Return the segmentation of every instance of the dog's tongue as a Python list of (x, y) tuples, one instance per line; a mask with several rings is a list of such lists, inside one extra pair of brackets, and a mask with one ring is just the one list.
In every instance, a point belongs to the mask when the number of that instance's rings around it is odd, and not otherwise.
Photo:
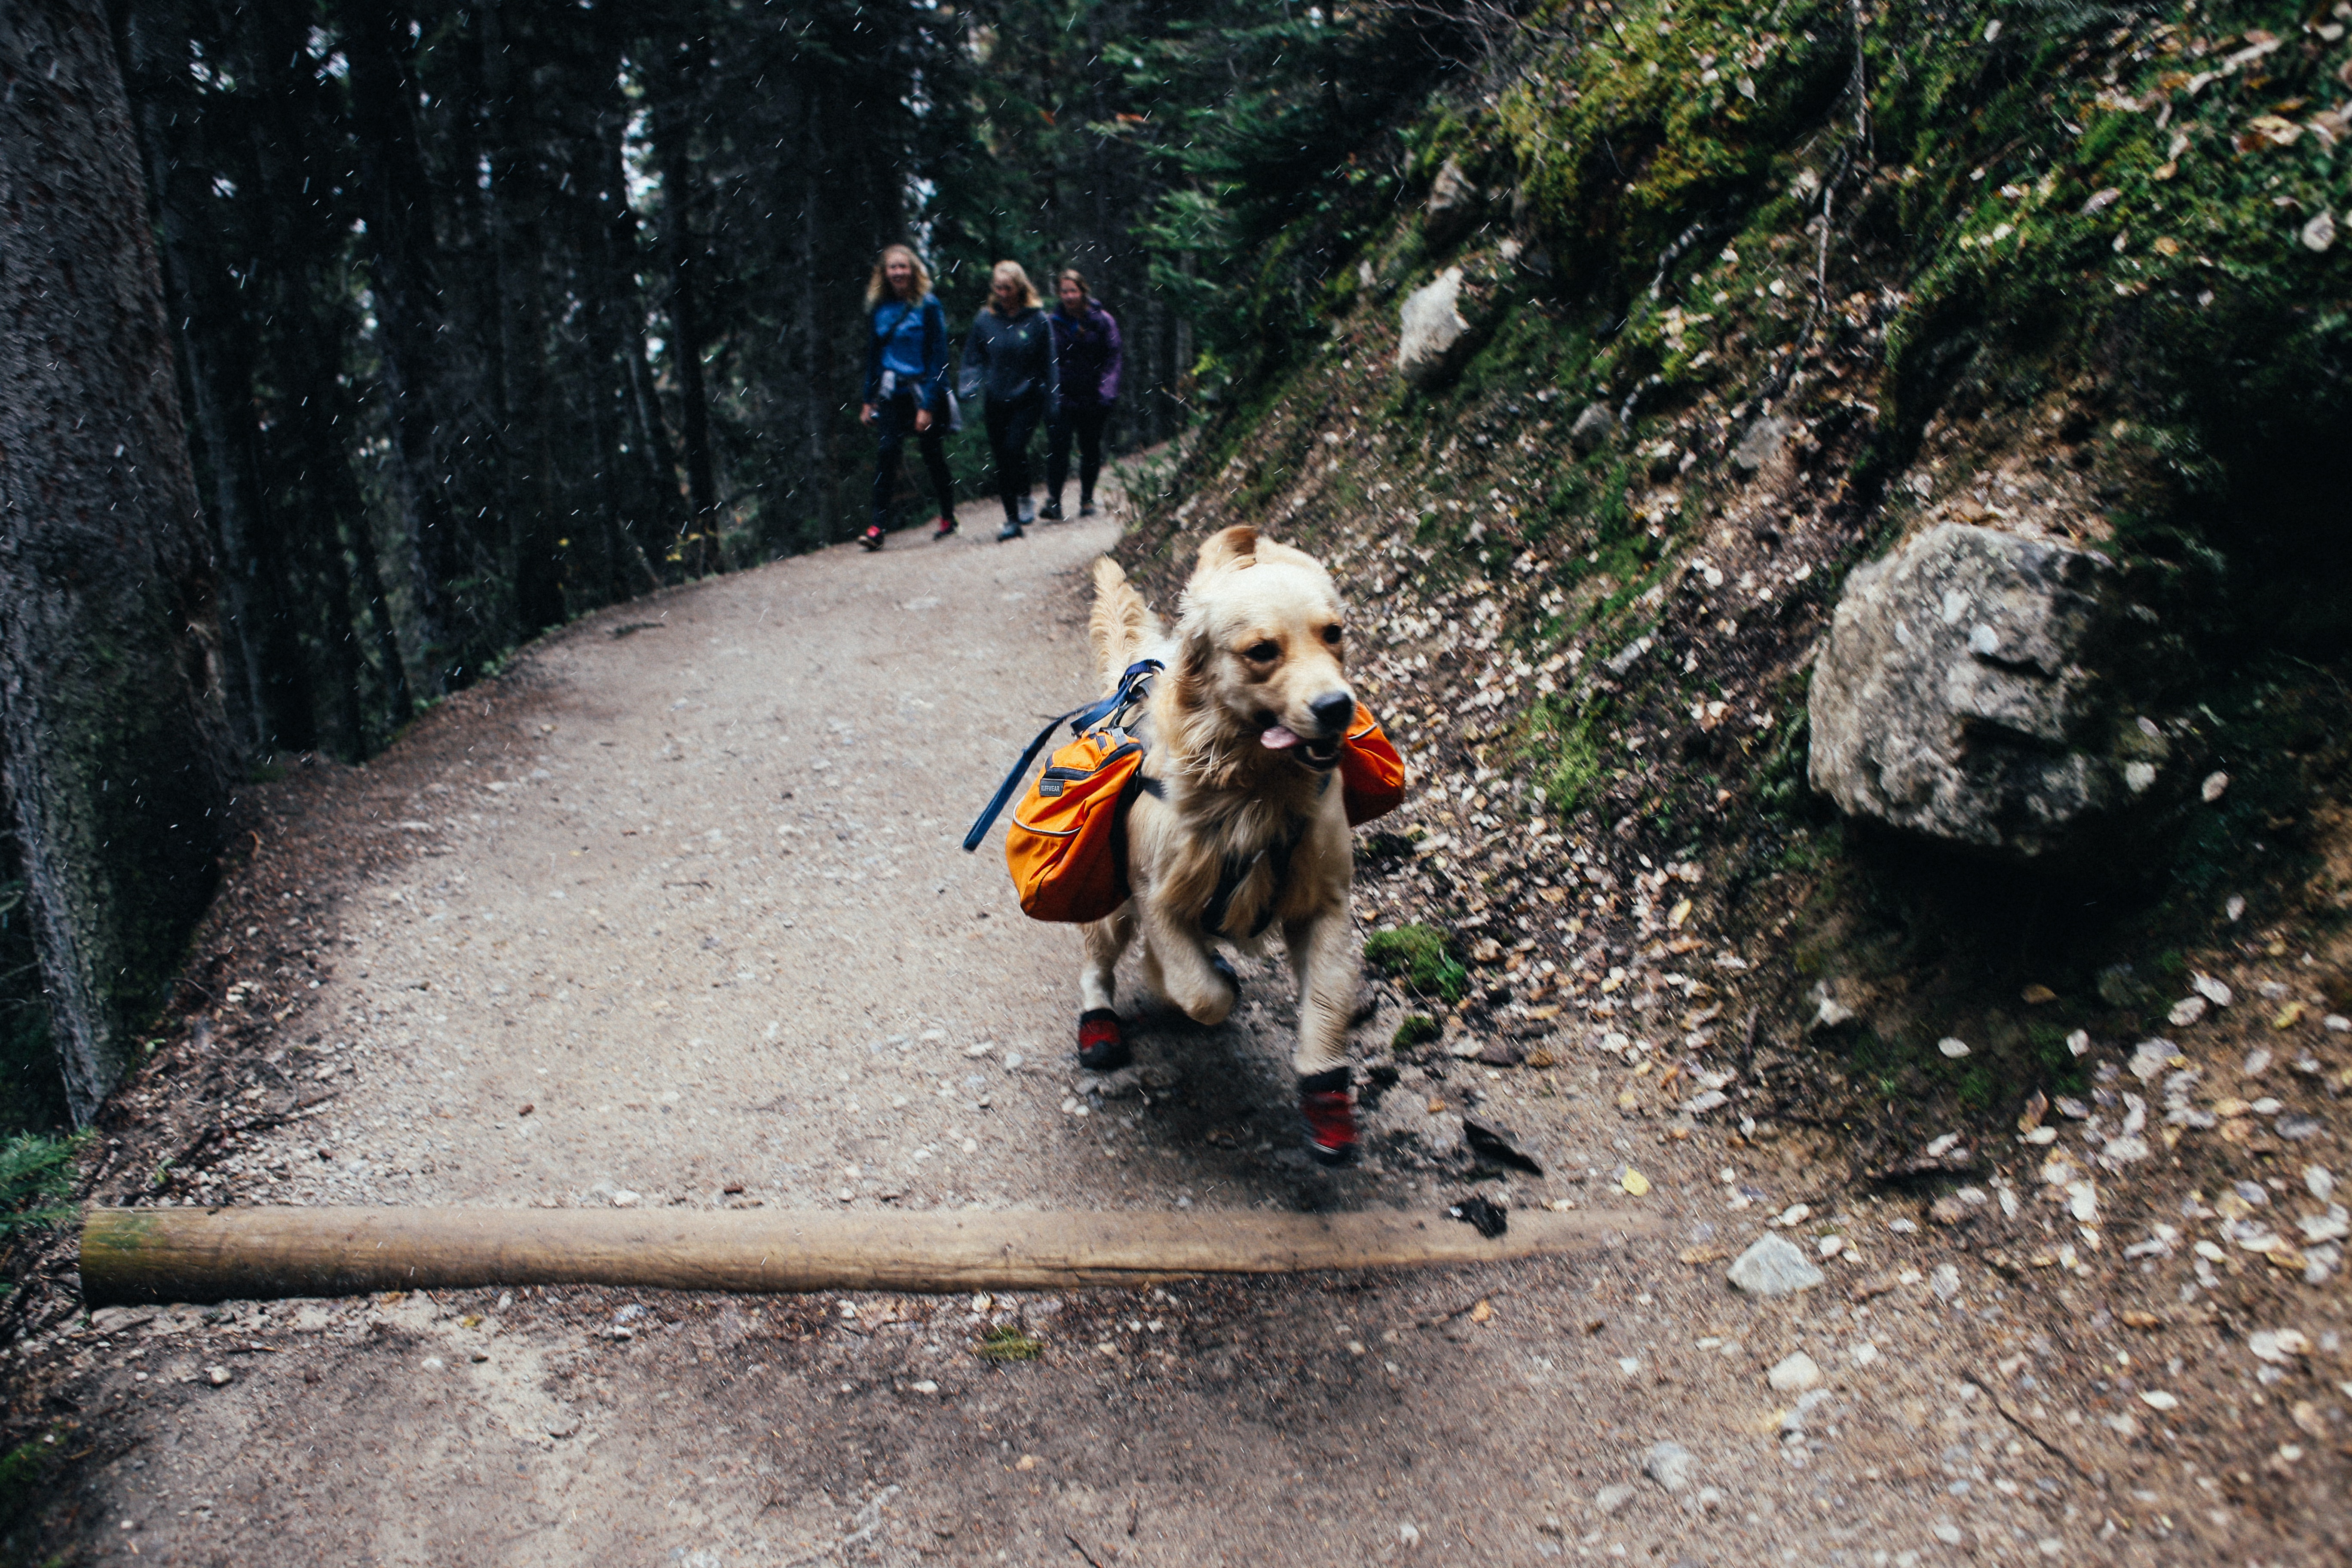
[(1278, 750), (1289, 748), (1298, 743), (1298, 737), (1286, 727), (1277, 724), (1267, 728), (1261, 734), (1261, 744), (1269, 749)]

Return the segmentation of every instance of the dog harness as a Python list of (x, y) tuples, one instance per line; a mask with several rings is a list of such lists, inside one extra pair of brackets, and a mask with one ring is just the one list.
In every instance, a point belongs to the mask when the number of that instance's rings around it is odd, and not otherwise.
[[(1034, 760), (1062, 724), (1069, 723), (1074, 739), (1055, 752), (1043, 773), (1014, 810), (1006, 837), (1006, 859), (1024, 912), (1037, 920), (1084, 923), (1108, 918), (1130, 897), (1123, 823), (1137, 792), (1162, 795), (1163, 785), (1140, 772), (1147, 746), (1131, 727), (1163, 663), (1148, 658), (1129, 666), (1113, 692), (1097, 701), (1051, 720), (1030, 743), (963, 839), (963, 849), (974, 852), (1013, 797)], [(1392, 810), (1402, 797), (1403, 763), (1370, 712), (1359, 704), (1338, 762), (1351, 826)], [(1224, 935), (1223, 927), (1234, 897), (1261, 862), (1268, 862), (1277, 890), (1308, 823), (1296, 818), (1283, 836), (1252, 855), (1228, 854), (1202, 921), (1203, 931)], [(1272, 921), (1276, 899), (1269, 895), (1249, 935), (1260, 934)]]

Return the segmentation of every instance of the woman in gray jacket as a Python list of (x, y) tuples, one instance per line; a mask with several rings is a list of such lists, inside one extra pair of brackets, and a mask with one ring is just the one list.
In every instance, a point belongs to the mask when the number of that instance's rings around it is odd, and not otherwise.
[(992, 268), (990, 303), (977, 314), (965, 346), (960, 387), (964, 401), (984, 396), (984, 417), (1005, 521), (998, 536), (1000, 542), (1022, 537), (1023, 525), (1032, 520), (1028, 447), (1041, 420), (1058, 408), (1060, 388), (1055, 341), (1031, 280), (1019, 263), (1004, 259)]

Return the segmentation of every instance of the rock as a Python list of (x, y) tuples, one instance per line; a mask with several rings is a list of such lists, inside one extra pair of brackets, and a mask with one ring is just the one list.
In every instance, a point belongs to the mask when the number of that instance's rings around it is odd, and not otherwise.
[(1612, 1517), (1621, 1513), (1631, 1504), (1637, 1493), (1637, 1489), (1630, 1483), (1619, 1483), (1601, 1489), (1594, 1498), (1594, 1507), (1605, 1515)]
[(1412, 292), (1402, 305), (1397, 365), (1401, 376), (1412, 386), (1427, 386), (1441, 381), (1452, 369), (1458, 352), (1467, 337), (1471, 327), (1457, 309), (1463, 275), (1460, 268), (1449, 268), (1432, 283)]
[(1790, 1295), (1821, 1285), (1826, 1276), (1799, 1248), (1781, 1236), (1765, 1236), (1750, 1247), (1733, 1263), (1727, 1276), (1733, 1286), (1749, 1294), (1769, 1297)]
[(1433, 243), (1443, 245), (1467, 228), (1478, 216), (1483, 195), (1476, 185), (1470, 181), (1456, 161), (1448, 158), (1439, 170), (1423, 209), (1424, 232)]
[(1784, 1393), (1802, 1393), (1820, 1386), (1824, 1380), (1824, 1374), (1817, 1363), (1805, 1352), (1800, 1351), (1791, 1353), (1771, 1367), (1767, 1373), (1767, 1384), (1775, 1391)]
[(1688, 1486), (1695, 1472), (1696, 1463), (1689, 1452), (1679, 1445), (1669, 1441), (1662, 1441), (1653, 1446), (1644, 1456), (1643, 1473), (1669, 1493), (1678, 1493)]
[(1767, 415), (1751, 424), (1732, 453), (1732, 462), (1744, 472), (1751, 474), (1764, 467), (1781, 449), (1792, 427), (1789, 420)]
[(2285, 1363), (2294, 1358), (2309, 1353), (2310, 1342), (2305, 1334), (2294, 1329), (2275, 1330), (2252, 1332), (2246, 1341), (2247, 1347), (2257, 1358), (2274, 1363)]
[(204, 1373), (206, 1381), (211, 1386), (217, 1387), (226, 1386), (233, 1382), (233, 1375), (226, 1367), (216, 1364), (205, 1366)]
[(1930, 1288), (1939, 1300), (1949, 1301), (1958, 1295), (1961, 1285), (1956, 1265), (1946, 1263), (1937, 1267), (1930, 1277)]
[[(1928, 1216), (1933, 1223), (1947, 1226), (1958, 1226), (1974, 1220), (1986, 1200), (1983, 1193), (1977, 1189), (1964, 1189), (1937, 1198), (1929, 1206)], [(1968, 1196), (1971, 1193), (1975, 1194), (1973, 1201)]]
[(101, 1308), (89, 1315), (89, 1326), (93, 1332), (103, 1335), (113, 1335), (152, 1321), (161, 1312), (158, 1307), (150, 1305), (135, 1307), (112, 1307)]
[(2159, 729), (2139, 723), (2141, 682), (2161, 677), (2142, 610), (2124, 598), (2121, 572), (2102, 554), (1979, 527), (1943, 523), (1849, 576), (1811, 688), (1811, 782), (1847, 813), (1939, 840), (2031, 860), (2078, 847), (2150, 787), (2169, 753)]
[(1580, 453), (1589, 454), (1603, 445), (1614, 432), (1615, 423), (1612, 411), (1605, 404), (1595, 402), (1585, 406), (1571, 426), (1569, 433), (1571, 443)]
[(1956, 1059), (1965, 1058), (1971, 1054), (1971, 1049), (1966, 1042), (1952, 1037), (1946, 1037), (1938, 1040), (1938, 1051), (1947, 1058)]

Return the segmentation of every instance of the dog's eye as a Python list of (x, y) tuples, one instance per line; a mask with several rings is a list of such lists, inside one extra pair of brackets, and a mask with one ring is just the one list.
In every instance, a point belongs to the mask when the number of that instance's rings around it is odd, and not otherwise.
[(1244, 651), (1244, 657), (1254, 662), (1267, 663), (1274, 661), (1280, 654), (1279, 645), (1269, 639), (1254, 644)]
[(1341, 642), (1343, 636), (1343, 627), (1335, 624), (1326, 626), (1322, 633), (1323, 639), (1328, 644), (1336, 646)]

